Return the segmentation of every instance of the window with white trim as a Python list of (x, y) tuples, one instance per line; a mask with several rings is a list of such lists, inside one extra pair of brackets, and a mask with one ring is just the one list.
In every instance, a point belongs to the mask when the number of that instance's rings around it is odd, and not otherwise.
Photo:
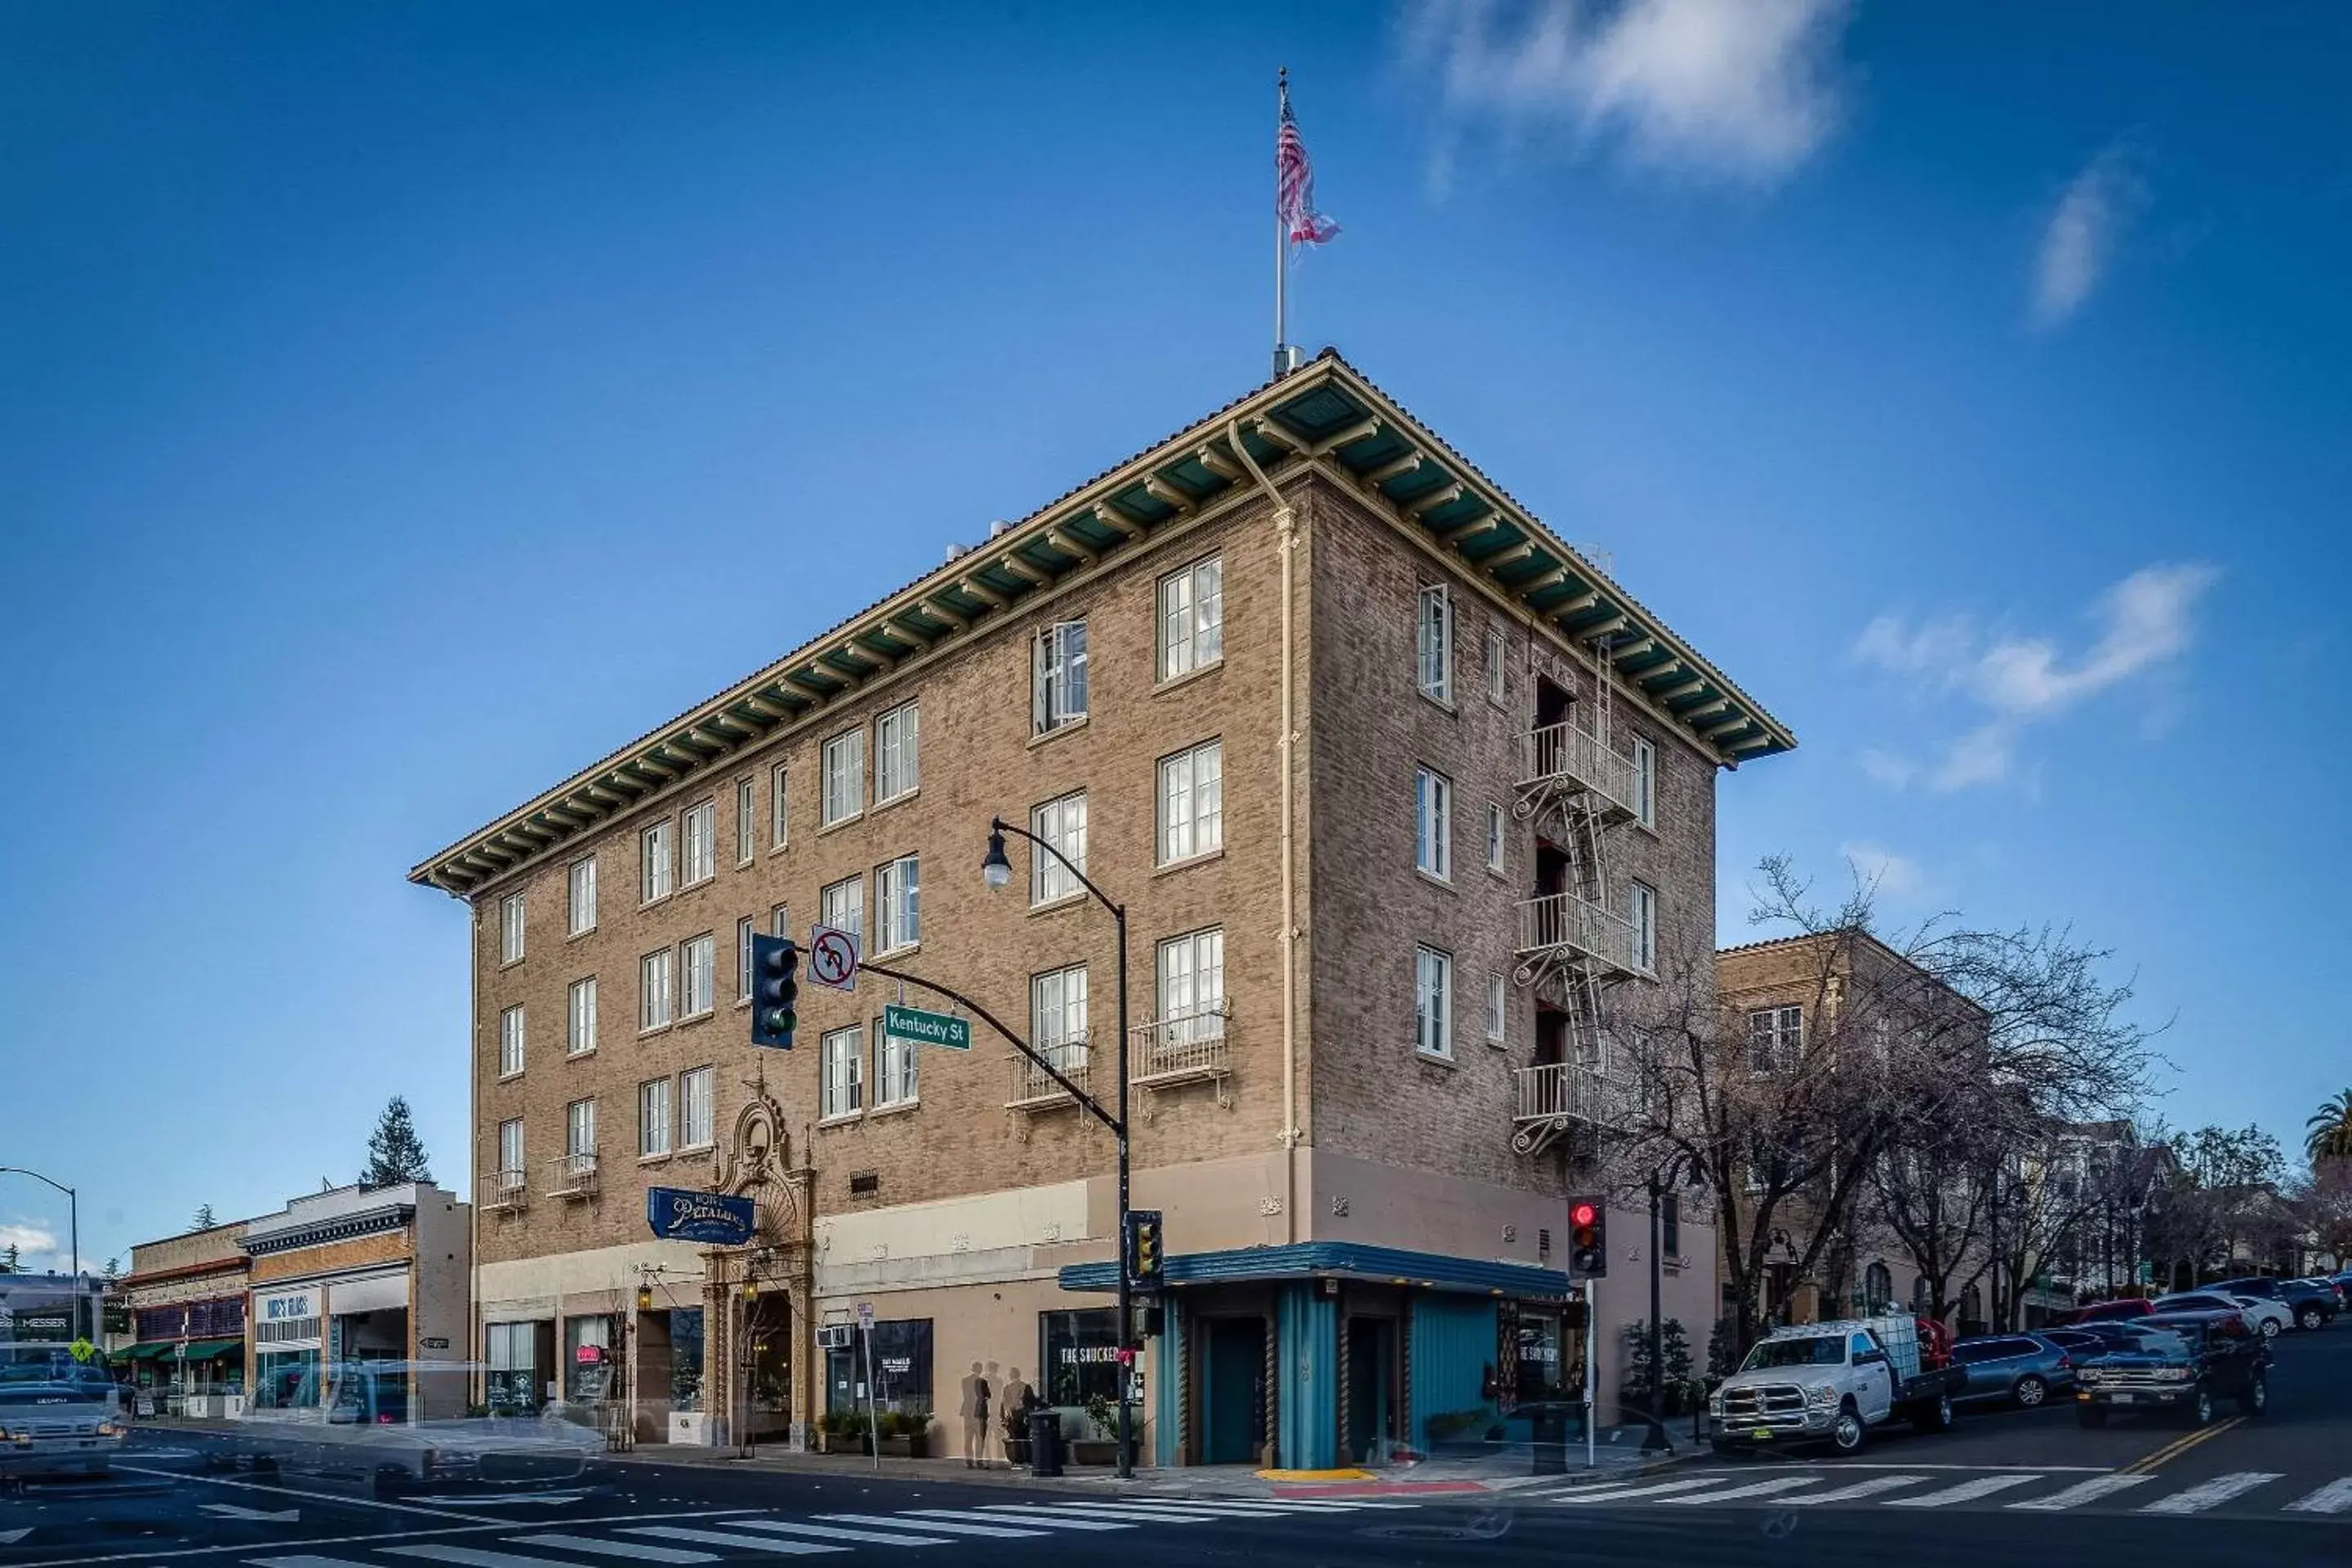
[(1490, 873), (1502, 874), (1505, 869), (1506, 831), (1504, 810), (1499, 805), (1489, 804), (1486, 809), (1486, 865)]
[(1415, 949), (1415, 1011), (1416, 1049), (1423, 1054), (1445, 1059), (1452, 1057), (1451, 1004), (1453, 963), (1452, 955), (1424, 945)]
[(1445, 777), (1426, 767), (1416, 768), (1415, 866), (1420, 871), (1442, 880), (1451, 880), (1451, 783)]
[(918, 1042), (883, 1033), (877, 1027), (874, 1105), (877, 1109), (915, 1103), (918, 1100)]
[(1159, 764), (1159, 862), (1167, 865), (1214, 852), (1223, 847), (1222, 777), (1222, 742), (1211, 741), (1162, 759)]
[(1224, 1034), (1224, 933), (1222, 927), (1213, 927), (1160, 941), (1156, 950), (1156, 997), (1161, 1046), (1168, 1049)]
[(570, 935), (582, 934), (594, 928), (597, 922), (596, 892), (596, 858), (592, 855), (572, 863), (568, 869), (567, 931)]
[(716, 800), (706, 800), (688, 809), (683, 816), (683, 886), (694, 886), (713, 877), (716, 869)]
[(500, 904), (499, 936), (499, 957), (502, 963), (517, 962), (525, 956), (525, 896), (520, 891), (502, 898)]
[(1160, 636), (1158, 678), (1164, 681), (1217, 662), (1222, 657), (1222, 558), (1213, 555), (1160, 579), (1158, 590)]
[(694, 1017), (713, 1011), (715, 1004), (715, 934), (708, 932), (688, 939), (681, 947), (684, 988), (682, 1016)]
[(874, 801), (878, 805), (908, 795), (919, 786), (919, 704), (910, 701), (878, 717), (875, 722)]
[(1488, 1044), (1499, 1047), (1506, 1043), (1507, 1017), (1507, 990), (1504, 977), (1500, 973), (1490, 971), (1486, 974), (1486, 1037)]
[(1451, 703), (1452, 649), (1454, 619), (1449, 593), (1444, 584), (1423, 585), (1418, 595), (1416, 650), (1417, 656), (1416, 681), (1420, 691), (1441, 703)]
[(750, 998), (752, 969), (751, 952), (752, 939), (757, 932), (757, 922), (755, 917), (744, 916), (738, 921), (736, 999), (741, 1001)]
[(788, 807), (788, 778), (787, 764), (779, 762), (771, 771), (771, 786), (772, 848), (784, 848), (789, 841)]
[(876, 919), (875, 946), (877, 956), (918, 944), (920, 939), (919, 905), (919, 868), (918, 857), (908, 855), (877, 868), (874, 874)]
[(824, 1034), (820, 1042), (821, 1082), (820, 1118), (830, 1119), (857, 1114), (863, 1108), (863, 1054), (865, 1031), (863, 1025), (853, 1025)]
[(667, 1078), (641, 1082), (639, 1100), (639, 1152), (641, 1158), (657, 1157), (672, 1153), (672, 1083)]
[(1629, 884), (1628, 916), (1632, 930), (1633, 961), (1643, 971), (1654, 971), (1656, 952), (1656, 891), (1650, 885), (1637, 880)]
[(566, 1154), (572, 1157), (592, 1156), (596, 1152), (596, 1121), (594, 1099), (589, 1098), (570, 1102), (566, 1109)]
[(1490, 627), (1486, 634), (1484, 671), (1486, 695), (1491, 702), (1500, 706), (1507, 702), (1506, 652), (1506, 639), (1499, 629)]
[(751, 776), (738, 780), (737, 798), (736, 845), (738, 865), (749, 864), (755, 857), (757, 834), (757, 780)]
[(1634, 798), (1630, 804), (1639, 824), (1645, 827), (1655, 827), (1655, 748), (1649, 740), (1636, 738), (1633, 743), (1633, 790)]
[(854, 876), (828, 885), (820, 890), (819, 924), (849, 932), (864, 942), (863, 903), (863, 878)]
[(674, 999), (675, 950), (666, 947), (654, 952), (642, 955), (640, 963), (640, 1030), (667, 1026), (674, 1019)]
[(648, 902), (668, 895), (673, 889), (673, 825), (667, 819), (647, 826), (641, 833), (641, 900)]
[(1040, 736), (1087, 718), (1088, 710), (1088, 666), (1086, 620), (1079, 619), (1054, 624), (1040, 630), (1033, 646), (1033, 730)]
[(714, 1068), (707, 1066), (681, 1072), (678, 1081), (679, 1146), (688, 1150), (709, 1147), (714, 1141)]
[(1789, 1070), (1800, 1060), (1803, 1047), (1803, 1010), (1801, 1005), (1790, 1005), (1751, 1010), (1748, 1016), (1748, 1067), (1753, 1073), (1769, 1074)]
[(572, 981), (568, 989), (566, 1047), (568, 1055), (576, 1056), (593, 1051), (596, 1047), (597, 1011), (597, 982), (593, 975)]
[(863, 808), (865, 762), (865, 731), (861, 728), (844, 732), (825, 742), (823, 750), (821, 826), (827, 826), (859, 816)]
[(778, 904), (772, 909), (770, 935), (780, 937), (788, 937), (792, 934), (789, 909), (786, 904)]
[(1081, 963), (1032, 976), (1032, 1038), (1040, 1055), (1065, 1072), (1085, 1065), (1087, 1059), (1087, 1021), (1088, 977), (1087, 966)]
[(502, 1009), (499, 1017), (499, 1073), (501, 1078), (516, 1076), (524, 1070), (525, 1009), (521, 1004)]
[(1032, 808), (1031, 831), (1067, 859), (1067, 865), (1045, 849), (1032, 849), (1032, 906), (1050, 903), (1082, 892), (1082, 885), (1071, 868), (1083, 871), (1086, 865), (1088, 812), (1087, 793), (1079, 790)]
[(501, 1121), (498, 1133), (498, 1167), (503, 1187), (521, 1185), (525, 1169), (524, 1124), (520, 1118)]

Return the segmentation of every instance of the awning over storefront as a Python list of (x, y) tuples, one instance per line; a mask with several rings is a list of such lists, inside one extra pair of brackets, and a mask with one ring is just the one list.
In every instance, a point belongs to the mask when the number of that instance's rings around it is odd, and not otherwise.
[(245, 1342), (240, 1338), (218, 1339), (192, 1341), (186, 1348), (183, 1359), (189, 1361), (205, 1360), (242, 1352)]
[[(1169, 1256), (1162, 1277), (1170, 1288), (1226, 1283), (1330, 1278), (1520, 1299), (1565, 1299), (1570, 1283), (1565, 1272), (1532, 1265), (1436, 1255), (1381, 1247), (1333, 1242), (1310, 1243)], [(1118, 1289), (1117, 1263), (1104, 1261), (1065, 1266), (1058, 1274), (1064, 1290), (1110, 1293)]]
[(149, 1360), (170, 1355), (176, 1352), (177, 1346), (175, 1342), (148, 1342), (135, 1345), (126, 1352), (117, 1352), (121, 1359), (131, 1361)]

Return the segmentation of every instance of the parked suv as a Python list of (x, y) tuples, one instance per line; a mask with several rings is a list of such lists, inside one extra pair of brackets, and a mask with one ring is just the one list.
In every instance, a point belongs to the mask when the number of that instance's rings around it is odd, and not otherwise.
[(2231, 1295), (2249, 1296), (2283, 1302), (2293, 1314), (2296, 1327), (2313, 1331), (2333, 1321), (2343, 1306), (2335, 1289), (2302, 1279), (2279, 1279), (2259, 1277), (2243, 1277), (2218, 1282), (2207, 1288)]
[(1953, 1363), (1966, 1371), (1966, 1383), (1957, 1397), (1964, 1402), (2010, 1401), (2023, 1408), (2040, 1407), (2053, 1393), (2068, 1393), (2074, 1385), (2074, 1363), (2067, 1349), (2034, 1332), (1979, 1337), (1957, 1341), (1953, 1350)]
[(2160, 1313), (2135, 1323), (2137, 1345), (2088, 1361), (2077, 1370), (2077, 1417), (2084, 1427), (2103, 1426), (2113, 1411), (2146, 1408), (2180, 1413), (2194, 1426), (2210, 1422), (2218, 1398), (2233, 1397), (2245, 1415), (2260, 1415), (2267, 1405), (2267, 1373), (2273, 1356), (2266, 1341), (2237, 1312)]
[(2068, 1310), (2057, 1314), (2053, 1321), (2055, 1326), (2072, 1327), (2091, 1322), (2130, 1321), (2147, 1316), (2154, 1310), (2152, 1303), (2144, 1298), (2120, 1298)]

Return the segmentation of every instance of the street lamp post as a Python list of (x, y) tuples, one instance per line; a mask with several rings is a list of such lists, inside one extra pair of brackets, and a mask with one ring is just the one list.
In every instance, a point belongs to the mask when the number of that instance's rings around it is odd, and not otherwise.
[(69, 1207), (69, 1239), (71, 1268), (74, 1283), (72, 1300), (73, 1332), (77, 1340), (85, 1337), (82, 1311), (82, 1299), (78, 1236), (78, 1194), (76, 1190), (40, 1173), (24, 1167), (0, 1166), (0, 1174), (10, 1173), (22, 1174), (42, 1182), (68, 1196)]
[(993, 889), (1009, 885), (1013, 871), (1005, 851), (1004, 834), (1013, 833), (1051, 856), (1114, 918), (1116, 931), (1117, 1060), (1118, 1081), (1116, 1101), (1117, 1225), (1115, 1250), (1118, 1346), (1125, 1353), (1118, 1361), (1118, 1401), (1117, 1475), (1123, 1479), (1133, 1479), (1131, 1390), (1133, 1340), (1131, 1288), (1126, 1254), (1130, 1197), (1128, 941), (1127, 914), (1123, 905), (1111, 900), (1057, 847), (1031, 831), (992, 816), (983, 870), (984, 882)]

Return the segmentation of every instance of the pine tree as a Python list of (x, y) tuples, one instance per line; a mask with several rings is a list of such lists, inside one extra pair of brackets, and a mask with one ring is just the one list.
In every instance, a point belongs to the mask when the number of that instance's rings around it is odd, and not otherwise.
[(410, 1182), (431, 1182), (427, 1153), (417, 1133), (408, 1104), (403, 1096), (394, 1095), (388, 1102), (368, 1143), (368, 1162), (360, 1177), (362, 1186), (383, 1186)]
[(17, 1244), (10, 1243), (0, 1255), (0, 1274), (13, 1274), (20, 1272), (20, 1251)]
[(216, 1224), (214, 1208), (208, 1202), (200, 1205), (195, 1212), (191, 1227), (191, 1231), (199, 1231), (214, 1227)]

